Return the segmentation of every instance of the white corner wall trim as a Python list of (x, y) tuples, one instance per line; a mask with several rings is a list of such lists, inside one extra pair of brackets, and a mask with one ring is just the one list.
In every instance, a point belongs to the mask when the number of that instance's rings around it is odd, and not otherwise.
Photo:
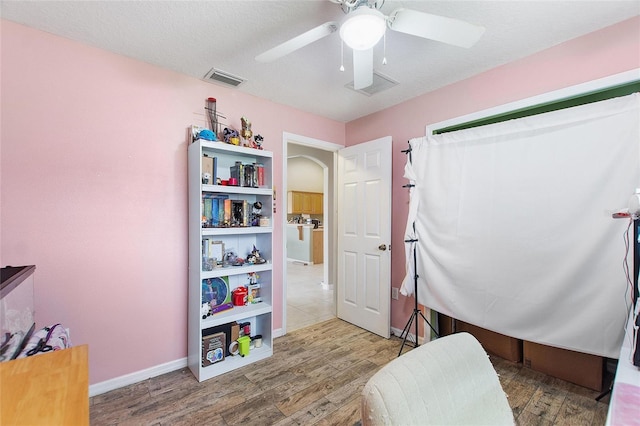
[(89, 396), (92, 397), (98, 395), (126, 386), (140, 382), (151, 378), (187, 367), (187, 357), (172, 361), (149, 368), (118, 377), (102, 382), (94, 384), (89, 386)]
[(426, 125), (426, 136), (432, 135), (435, 130), (489, 117), (500, 114), (550, 102), (558, 101), (580, 95), (640, 80), (640, 68), (624, 72), (568, 87), (545, 93), (487, 109), (435, 123)]
[[(400, 329), (395, 327), (391, 327), (391, 332), (392, 336), (396, 336), (402, 338), (404, 337), (403, 330)], [(409, 332), (406, 337), (408, 345), (408, 347), (414, 347), (415, 338), (415, 334)], [(418, 341), (419, 345), (421, 345), (430, 342), (427, 340), (423, 337), (418, 336)]]

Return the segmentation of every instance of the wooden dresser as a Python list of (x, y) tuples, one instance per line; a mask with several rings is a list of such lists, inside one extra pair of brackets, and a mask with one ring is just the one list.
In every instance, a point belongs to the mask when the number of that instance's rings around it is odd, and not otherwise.
[(88, 345), (82, 345), (65, 349), (0, 363), (0, 425), (89, 425), (88, 355)]

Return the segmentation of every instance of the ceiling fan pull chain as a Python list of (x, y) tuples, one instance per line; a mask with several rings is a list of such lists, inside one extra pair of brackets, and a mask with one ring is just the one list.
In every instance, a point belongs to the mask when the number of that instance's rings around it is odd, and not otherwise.
[(385, 65), (387, 64), (386, 53), (386, 31), (383, 35), (383, 57), (382, 64)]
[(340, 71), (343, 72), (344, 72), (343, 58), (344, 54), (344, 41), (341, 40), (341, 60)]

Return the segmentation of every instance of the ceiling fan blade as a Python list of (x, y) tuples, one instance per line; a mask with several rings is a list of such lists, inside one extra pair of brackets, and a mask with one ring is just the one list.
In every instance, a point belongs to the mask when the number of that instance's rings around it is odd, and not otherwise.
[(353, 50), (354, 80), (354, 90), (359, 90), (371, 86), (373, 83), (373, 48), (365, 50)]
[(469, 48), (475, 44), (485, 31), (484, 27), (468, 23), (460, 20), (402, 8), (393, 11), (389, 16), (389, 28), (393, 30), (461, 47)]
[(334, 21), (330, 21), (297, 36), (281, 44), (270, 49), (255, 57), (255, 60), (259, 62), (271, 62), (310, 44), (320, 39), (329, 35), (338, 29), (338, 24)]

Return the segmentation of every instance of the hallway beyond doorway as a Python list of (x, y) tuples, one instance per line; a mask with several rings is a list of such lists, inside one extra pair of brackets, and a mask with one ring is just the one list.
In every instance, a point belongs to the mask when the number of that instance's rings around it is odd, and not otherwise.
[(287, 262), (287, 323), (287, 333), (335, 317), (333, 290), (332, 286), (323, 285), (323, 264), (305, 264), (298, 262)]

